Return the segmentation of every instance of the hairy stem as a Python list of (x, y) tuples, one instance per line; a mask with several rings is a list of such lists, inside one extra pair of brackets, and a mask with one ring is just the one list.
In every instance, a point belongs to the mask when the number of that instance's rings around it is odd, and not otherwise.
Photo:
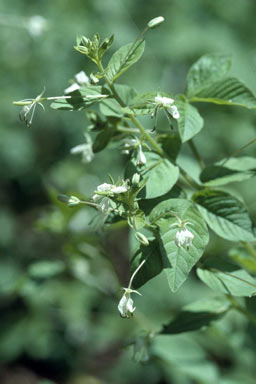
[(203, 161), (193, 141), (192, 140), (191, 138), (188, 142), (189, 145), (191, 150), (201, 169), (204, 169), (205, 166)]

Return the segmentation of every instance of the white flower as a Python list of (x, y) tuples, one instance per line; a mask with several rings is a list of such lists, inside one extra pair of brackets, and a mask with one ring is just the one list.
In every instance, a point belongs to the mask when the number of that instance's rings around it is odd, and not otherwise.
[(121, 317), (128, 318), (132, 315), (136, 308), (136, 307), (133, 306), (133, 301), (131, 297), (130, 296), (131, 293), (136, 293), (140, 295), (141, 295), (140, 293), (134, 290), (132, 290), (128, 288), (123, 288), (125, 291), (118, 305), (118, 309), (120, 313)]
[(184, 229), (181, 229), (176, 232), (175, 241), (176, 244), (180, 249), (184, 244), (188, 252), (190, 246), (191, 246), (194, 236), (191, 231), (189, 231), (185, 226)]
[(81, 71), (75, 75), (75, 79), (78, 84), (82, 86), (85, 85), (83, 86), (88, 86), (90, 84), (90, 80), (89, 78), (84, 71)]
[[(111, 195), (123, 193), (127, 192), (129, 190), (129, 186), (125, 183), (127, 182), (123, 182), (123, 185), (117, 186), (112, 184), (104, 183), (98, 186), (97, 189), (92, 197), (93, 201), (95, 201), (95, 202), (102, 198), (102, 194), (105, 193), (108, 195)], [(99, 194), (96, 193), (99, 192)]]
[(136, 161), (136, 165), (145, 165), (147, 160), (146, 161), (146, 157), (144, 153), (143, 154), (142, 146), (139, 144), (137, 151)]
[(64, 94), (68, 94), (80, 89), (82, 85), (83, 86), (87, 86), (90, 85), (90, 80), (89, 78), (84, 71), (80, 71), (79, 73), (75, 74), (75, 82), (69, 86), (69, 87), (64, 90)]
[(155, 103), (158, 105), (162, 107), (170, 107), (174, 102), (175, 101), (171, 98), (166, 97), (162, 97), (158, 94), (155, 98)]
[(120, 313), (121, 317), (128, 318), (132, 316), (133, 316), (133, 312), (135, 311), (136, 307), (134, 307), (133, 301), (130, 296), (131, 293), (135, 293), (139, 295), (141, 295), (140, 293), (135, 290), (131, 290), (132, 283), (135, 276), (141, 267), (142, 267), (146, 260), (143, 260), (136, 269), (132, 275), (129, 282), (128, 288), (123, 288), (125, 292), (124, 293), (118, 305), (118, 309)]
[(156, 105), (155, 109), (152, 114), (152, 117), (154, 117), (158, 108), (165, 108), (167, 113), (168, 113), (175, 119), (179, 119), (180, 115), (178, 109), (174, 104), (174, 100), (171, 98), (165, 97), (158, 94), (155, 98), (155, 105)]
[(42, 97), (45, 91), (45, 87), (43, 90), (36, 98), (32, 99), (27, 99), (16, 102), (14, 103), (17, 105), (23, 105), (23, 107), (20, 113), (19, 114), (20, 119), (25, 122), (25, 123), (28, 127), (32, 127), (32, 122), (35, 110), (37, 105), (40, 105), (44, 111), (44, 107), (41, 101), (43, 101), (47, 99)]
[(90, 163), (94, 157), (94, 154), (92, 146), (92, 142), (90, 136), (87, 134), (85, 134), (85, 136), (87, 143), (77, 145), (70, 150), (71, 154), (75, 154), (74, 155), (82, 153), (82, 162), (85, 163)]
[(117, 186), (113, 186), (111, 190), (112, 193), (117, 194), (123, 193), (127, 192), (129, 188), (128, 185), (124, 184), (125, 185)]

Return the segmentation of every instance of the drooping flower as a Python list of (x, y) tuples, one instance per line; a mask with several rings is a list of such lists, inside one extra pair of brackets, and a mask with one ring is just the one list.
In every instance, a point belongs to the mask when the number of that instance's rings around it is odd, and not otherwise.
[(74, 147), (70, 150), (71, 154), (75, 154), (74, 155), (78, 154), (82, 154), (82, 162), (85, 163), (90, 163), (94, 157), (94, 154), (92, 146), (92, 142), (90, 136), (87, 134), (85, 134), (85, 137), (87, 142), (83, 144), (80, 144)]
[(133, 152), (135, 157), (136, 165), (145, 165), (147, 160), (145, 154), (144, 154), (142, 145), (146, 146), (137, 138), (135, 139), (126, 139), (123, 150), (122, 151), (123, 154), (130, 154), (130, 152)]
[(124, 293), (118, 305), (118, 309), (120, 313), (121, 317), (128, 318), (132, 317), (134, 312), (136, 308), (131, 297), (131, 293), (135, 293), (139, 295), (141, 295), (138, 291), (134, 290), (131, 289), (132, 283), (135, 276), (138, 272), (145, 262), (147, 260), (143, 260), (136, 269), (132, 275), (129, 282), (128, 288), (123, 288), (125, 292)]
[(20, 113), (19, 114), (20, 120), (25, 122), (25, 123), (29, 129), (32, 125), (32, 122), (34, 115), (36, 107), (38, 104), (44, 111), (44, 107), (42, 103), (43, 99), (42, 97), (45, 91), (45, 87), (43, 90), (36, 98), (32, 99), (25, 99), (17, 102), (13, 102), (17, 105), (23, 105), (23, 108), (22, 108)]
[(141, 295), (140, 293), (135, 290), (132, 290), (127, 288), (123, 288), (125, 291), (118, 305), (118, 309), (120, 313), (121, 317), (127, 318), (131, 317), (136, 308), (134, 305), (132, 298), (130, 296), (131, 293), (135, 293)]
[(175, 241), (176, 244), (180, 249), (184, 244), (185, 246), (188, 252), (188, 250), (191, 245), (194, 238), (194, 236), (191, 231), (189, 231), (186, 227), (183, 229), (181, 229), (176, 232)]

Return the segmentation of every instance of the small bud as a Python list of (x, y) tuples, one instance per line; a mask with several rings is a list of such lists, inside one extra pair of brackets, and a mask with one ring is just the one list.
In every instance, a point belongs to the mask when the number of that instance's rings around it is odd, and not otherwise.
[(147, 25), (148, 27), (148, 28), (152, 29), (158, 26), (162, 23), (163, 23), (165, 19), (163, 18), (165, 17), (160, 16), (158, 17), (157, 17), (149, 21)]
[(58, 199), (63, 202), (67, 204), (70, 208), (71, 207), (75, 206), (81, 203), (80, 199), (75, 196), (69, 196), (61, 194), (61, 195), (58, 196)]
[(140, 179), (140, 175), (137, 173), (135, 173), (132, 178), (132, 184), (135, 186), (139, 184)]
[(98, 76), (94, 76), (96, 75), (92, 73), (90, 75), (90, 81), (91, 79), (92, 83), (96, 84), (100, 81), (99, 80), (97, 77)]
[(136, 232), (135, 235), (136, 239), (142, 244), (146, 246), (150, 245), (149, 244), (149, 242), (145, 235), (144, 235), (140, 232)]
[(83, 35), (80, 41), (79, 45), (82, 45), (87, 46), (87, 44), (91, 41), (89, 39), (84, 36)]

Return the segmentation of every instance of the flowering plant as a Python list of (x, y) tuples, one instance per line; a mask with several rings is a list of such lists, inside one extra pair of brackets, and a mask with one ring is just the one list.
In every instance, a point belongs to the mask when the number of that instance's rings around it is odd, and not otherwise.
[[(248, 179), (255, 175), (256, 159), (248, 156), (237, 156), (243, 148), (221, 160), (206, 166), (192, 139), (203, 129), (204, 121), (198, 110), (199, 103), (209, 103), (229, 107), (236, 106), (249, 109), (256, 109), (256, 98), (250, 89), (236, 78), (228, 76), (232, 58), (224, 54), (208, 54), (199, 59), (190, 69), (187, 76), (187, 88), (185, 94), (174, 95), (159, 90), (146, 93), (137, 93), (132, 87), (117, 82), (120, 76), (135, 64), (142, 56), (145, 46), (145, 33), (164, 22), (163, 18), (159, 17), (150, 21), (144, 30), (135, 41), (120, 48), (111, 57), (106, 66), (103, 66), (103, 58), (113, 43), (113, 35), (101, 41), (99, 35), (95, 34), (92, 39), (82, 36), (77, 39), (75, 49), (94, 63), (98, 69), (88, 76), (83, 71), (74, 76), (75, 80), (64, 92), (64, 96), (44, 97), (42, 93), (34, 99), (27, 99), (14, 103), (23, 107), (19, 117), (30, 127), (36, 106), (51, 100), (51, 107), (56, 110), (80, 111), (85, 109), (90, 124), (85, 134), (86, 142), (71, 148), (71, 154), (82, 154), (82, 161), (88, 165), (100, 151), (113, 144), (118, 144), (121, 153), (127, 157), (124, 173), (116, 182), (110, 175), (110, 182), (103, 180), (88, 200), (73, 196), (61, 195), (60, 200), (70, 206), (88, 205), (104, 218), (104, 225), (110, 227), (119, 222), (126, 222), (136, 243), (136, 249), (131, 258), (131, 280), (118, 305), (118, 309), (122, 317), (131, 318), (135, 309), (130, 293), (139, 293), (131, 288), (131, 284), (138, 289), (163, 271), (166, 276), (171, 291), (176, 292), (187, 280), (193, 268), (199, 279), (223, 298), (220, 305), (212, 308), (210, 301), (204, 312), (197, 311), (198, 320), (193, 329), (198, 329), (223, 316), (232, 308), (246, 314), (244, 304), (237, 301), (236, 297), (250, 297), (256, 293), (255, 263), (256, 253), (255, 243), (256, 237), (255, 225), (243, 201), (225, 189), (226, 185)], [(224, 263), (220, 265), (216, 259), (209, 260), (203, 256), (209, 241), (209, 229), (224, 240), (236, 242), (236, 253), (228, 252)], [(192, 174), (179, 160), (179, 153), (187, 142), (200, 169), (199, 174)], [(174, 319), (158, 332), (165, 334), (173, 332)], [(181, 323), (180, 328), (175, 328), (177, 333), (191, 330), (191, 324)], [(148, 116), (152, 130), (143, 126), (141, 116)], [(245, 262), (245, 258), (232, 256), (244, 251), (252, 263)], [(157, 117), (163, 112), (167, 119), (159, 125)]]

